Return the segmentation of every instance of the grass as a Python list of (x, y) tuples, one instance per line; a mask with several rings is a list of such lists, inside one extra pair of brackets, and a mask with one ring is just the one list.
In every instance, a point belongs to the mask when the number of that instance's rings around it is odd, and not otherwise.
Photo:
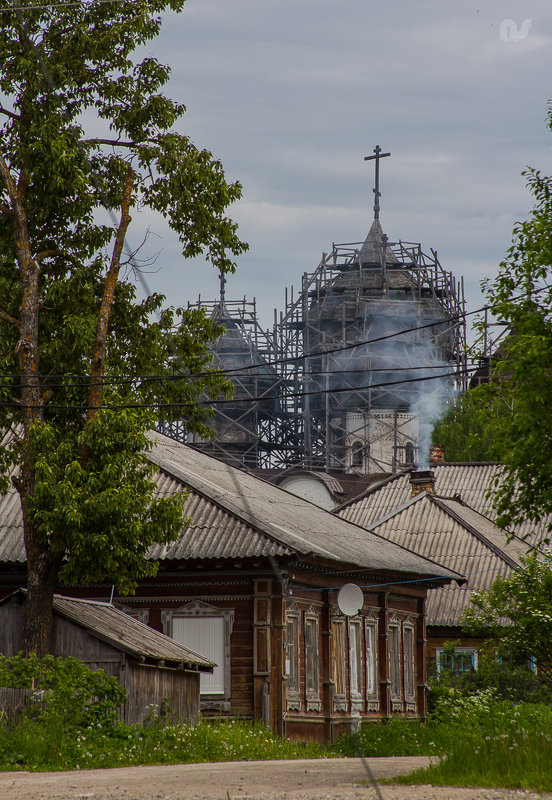
[(518, 703), (498, 699), (492, 690), (484, 690), (469, 696), (453, 690), (439, 705), (432, 719), (426, 724), (397, 719), (382, 725), (367, 725), (354, 737), (343, 737), (333, 745), (332, 750), (339, 755), (387, 756), (432, 755), (441, 757), (431, 766), (394, 781), (409, 785), (422, 784), (525, 789), (541, 792), (552, 792), (552, 707), (544, 704)]
[(46, 771), (101, 768), (151, 764), (167, 764), (224, 761), (306, 758), (326, 757), (329, 753), (320, 745), (295, 744), (275, 735), (264, 726), (239, 721), (211, 722), (201, 721), (196, 726), (176, 725), (127, 726), (120, 723), (114, 726), (89, 725), (86, 729), (68, 732), (65, 726), (52, 721), (49, 725), (30, 719), (22, 719), (19, 724), (0, 732), (0, 770), (19, 770)]
[(367, 724), (354, 736), (344, 736), (329, 747), (293, 743), (276, 736), (264, 726), (243, 721), (201, 721), (195, 726), (163, 724), (158, 717), (151, 724), (130, 726), (97, 719), (71, 726), (57, 707), (22, 715), (16, 725), (0, 724), (0, 769), (46, 771), (123, 766), (225, 761), (334, 757), (436, 755), (441, 758), (432, 766), (400, 779), (401, 783), (529, 789), (540, 792), (552, 791), (552, 706), (544, 704), (520, 703), (499, 699), (491, 688), (470, 695), (454, 690), (440, 700), (430, 722), (420, 722), (397, 719), (384, 723)]

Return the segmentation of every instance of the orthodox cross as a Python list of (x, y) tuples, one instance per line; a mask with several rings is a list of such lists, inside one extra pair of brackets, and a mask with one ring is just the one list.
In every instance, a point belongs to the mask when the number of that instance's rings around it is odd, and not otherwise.
[(364, 161), (375, 160), (375, 187), (373, 190), (375, 196), (374, 209), (374, 219), (379, 219), (379, 209), (380, 211), (379, 198), (381, 197), (381, 193), (379, 190), (379, 159), (390, 156), (390, 153), (382, 153), (380, 145), (377, 145), (374, 150), (374, 155), (364, 157)]

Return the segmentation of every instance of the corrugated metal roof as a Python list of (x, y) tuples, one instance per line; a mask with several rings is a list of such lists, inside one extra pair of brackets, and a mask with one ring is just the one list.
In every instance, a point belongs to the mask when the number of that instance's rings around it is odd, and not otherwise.
[(432, 589), (428, 595), (427, 619), (428, 625), (458, 625), (460, 616), (469, 602), (472, 592), (488, 589), (496, 577), (510, 575), (513, 569), (520, 565), (520, 558), (527, 550), (527, 546), (517, 539), (507, 542), (506, 535), (490, 520), (458, 500), (438, 497), (424, 492), (408, 500), (397, 508), (371, 524), (370, 528), (387, 539), (410, 549), (452, 570), (465, 574), (468, 580), (460, 592), (447, 587)]
[[(53, 602), (54, 611), (88, 630), (98, 638), (135, 657), (180, 664), (207, 672), (211, 671), (216, 664), (167, 636), (140, 622), (109, 603), (73, 598), (55, 594)], [(27, 593), (19, 589), (17, 593)], [(5, 598), (2, 603), (10, 598)]]
[[(189, 500), (185, 510), (193, 519), (192, 525), (184, 530), (178, 540), (170, 545), (153, 547), (149, 555), (156, 559), (203, 559), (293, 555), (302, 556), (311, 555), (343, 564), (379, 571), (412, 573), (424, 576), (452, 578), (460, 577), (428, 560), (388, 541), (273, 485), (155, 432), (151, 432), (150, 437), (156, 446), (148, 456), (158, 467), (157, 483), (159, 496), (169, 496), (184, 489), (189, 489)], [(19, 503), (18, 498), (7, 498), (6, 502), (13, 520), (19, 524), (3, 528), (4, 518), (0, 515), (0, 542), (12, 561), (25, 561)]]
[[(259, 535), (273, 546), (298, 555), (313, 555), (334, 561), (376, 570), (407, 572), (430, 576), (458, 577), (455, 573), (443, 570), (431, 562), (366, 531), (304, 500), (252, 475), (248, 474), (160, 434), (152, 432), (149, 436), (156, 445), (149, 457), (164, 472), (191, 489), (192, 494), (202, 498), (207, 507), (214, 505), (226, 513), (230, 522), (229, 528), (220, 527), (219, 547), (226, 541), (233, 544), (235, 521), (243, 525), (244, 541), (234, 554), (238, 556), (247, 554), (252, 541), (259, 542)], [(211, 558), (209, 534), (206, 528), (197, 538), (194, 557)]]
[[(492, 479), (500, 472), (501, 466), (495, 463), (449, 464), (445, 463), (433, 466), (436, 494), (443, 497), (452, 497), (459, 495), (462, 501), (476, 511), (493, 520), (497, 517), (492, 507), (492, 499), (488, 494)], [(406, 471), (380, 482), (341, 506), (336, 512), (342, 517), (365, 527), (369, 527), (375, 521), (407, 501), (411, 494), (409, 477), (410, 472)], [(513, 528), (512, 532), (520, 538), (526, 538), (529, 544), (536, 546), (549, 536), (548, 525), (552, 520), (552, 514), (535, 523), (526, 522)]]
[(0, 496), (0, 562), (8, 563), (19, 562), (24, 563), (26, 559), (23, 537), (23, 525), (20, 501), (19, 495), (13, 486), (4, 496)]

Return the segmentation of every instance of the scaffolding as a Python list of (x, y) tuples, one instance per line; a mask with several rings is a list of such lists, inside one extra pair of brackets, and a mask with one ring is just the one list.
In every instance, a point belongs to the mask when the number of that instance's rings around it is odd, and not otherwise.
[(376, 218), (365, 242), (334, 244), (330, 254), (324, 253), (316, 271), (303, 274), (301, 291), (295, 299), (292, 291), (286, 294), (286, 309), (275, 325), (274, 342), (286, 368), (286, 384), (297, 388), (282, 399), (283, 424), (275, 454), (281, 467), (296, 463), (313, 470), (356, 472), (392, 472), (412, 463), (423, 463), (435, 412), (452, 392), (465, 387), (466, 349), (463, 283), (442, 267), (434, 250), (428, 256), (416, 242), (389, 243)]
[(211, 423), (214, 433), (213, 439), (204, 439), (193, 433), (187, 432), (183, 421), (162, 422), (159, 429), (167, 435), (196, 447), (211, 455), (237, 466), (268, 468), (271, 463), (272, 444), (280, 415), (278, 397), (282, 390), (282, 378), (271, 364), (276, 357), (272, 336), (261, 328), (258, 321), (255, 300), (227, 301), (222, 292), (220, 300), (188, 303), (188, 308), (203, 307), (208, 315), (225, 328), (225, 333), (211, 346), (212, 366), (224, 372), (235, 386), (232, 399), (219, 397)]
[(418, 243), (389, 243), (376, 219), (365, 242), (334, 244), (330, 253), (324, 253), (315, 271), (303, 274), (301, 290), (296, 296), (293, 287), (285, 292), (285, 312), (275, 313), (272, 331), (264, 330), (258, 322), (255, 300), (226, 301), (222, 291), (220, 301), (196, 302), (225, 327), (225, 333), (212, 345), (213, 366), (224, 371), (234, 384), (234, 399), (216, 405), (213, 419), (214, 439), (208, 441), (186, 431), (183, 422), (164, 422), (161, 431), (241, 467), (265, 469), (300, 467), (317, 471), (358, 473), (393, 472), (412, 464), (423, 464), (429, 449), (429, 438), (436, 414), (454, 394), (466, 389), (466, 348), (464, 284), (442, 267), (435, 251), (427, 255)]

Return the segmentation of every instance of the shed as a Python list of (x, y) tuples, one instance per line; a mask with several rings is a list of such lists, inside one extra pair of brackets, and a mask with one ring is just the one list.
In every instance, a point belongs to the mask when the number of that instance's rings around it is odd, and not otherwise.
[[(201, 673), (212, 673), (215, 665), (208, 659), (130, 616), (110, 603), (72, 598), (55, 594), (53, 607), (54, 617), (52, 654), (59, 657), (75, 657), (94, 670), (101, 669), (108, 675), (115, 676), (126, 690), (128, 699), (121, 710), (121, 719), (128, 724), (143, 722), (153, 705), (161, 706), (165, 699), (170, 702), (175, 718), (184, 721), (194, 721), (199, 713)], [(22, 648), (22, 620), (26, 591), (20, 589), (0, 601), (0, 652), (7, 656), (16, 655)]]

